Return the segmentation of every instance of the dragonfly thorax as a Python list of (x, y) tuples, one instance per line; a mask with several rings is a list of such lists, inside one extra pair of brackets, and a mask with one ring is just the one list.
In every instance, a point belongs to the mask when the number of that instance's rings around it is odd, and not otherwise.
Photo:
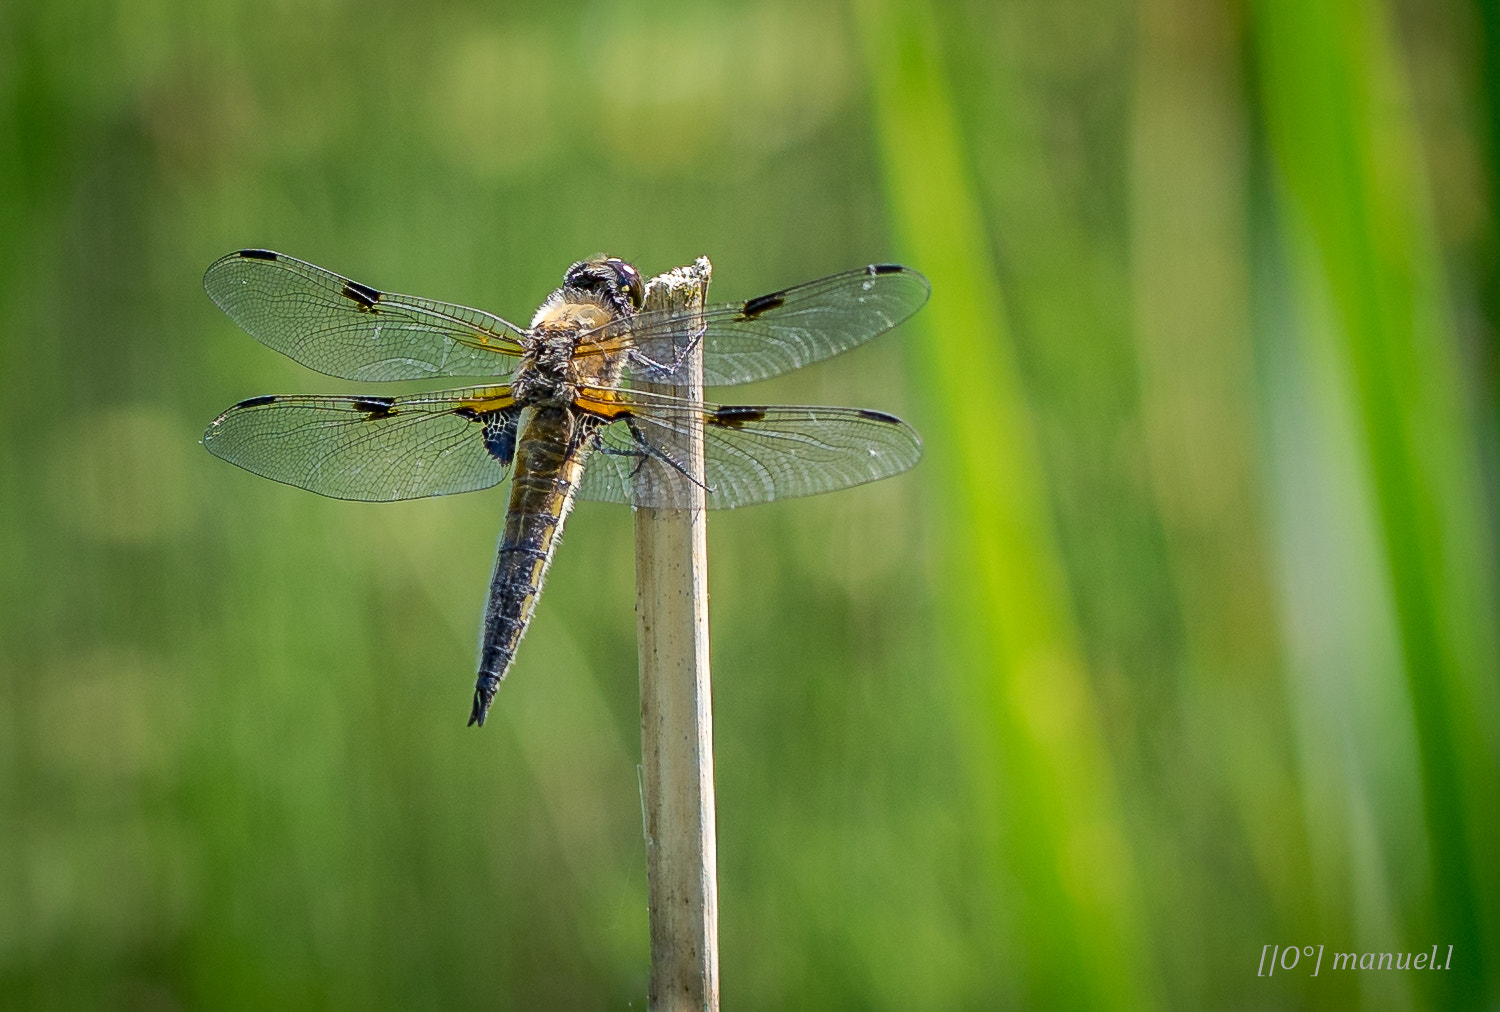
[(513, 381), (513, 395), (516, 403), (522, 405), (545, 405), (562, 406), (571, 402), (577, 395), (577, 383), (573, 369), (573, 350), (577, 340), (576, 329), (540, 327), (533, 331), (534, 342), (522, 358)]
[(559, 289), (545, 302), (537, 313), (513, 381), (513, 395), (517, 404), (565, 406), (577, 397), (580, 384), (596, 385), (617, 382), (620, 370), (619, 356), (608, 354), (579, 354), (579, 346), (621, 315), (591, 296), (573, 293), (580, 301), (570, 301), (568, 289)]

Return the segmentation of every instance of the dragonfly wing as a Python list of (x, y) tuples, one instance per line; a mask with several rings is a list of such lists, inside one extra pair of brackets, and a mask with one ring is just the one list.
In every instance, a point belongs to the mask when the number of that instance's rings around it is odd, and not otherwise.
[(212, 453), (253, 473), (334, 498), (386, 502), (489, 488), (506, 478), (514, 445), (517, 410), (511, 401), (509, 387), (493, 387), (405, 397), (264, 396), (243, 401), (217, 417), (205, 433), (203, 443)]
[(219, 259), (205, 272), (204, 287), (211, 299), (236, 323), (262, 343), (321, 373), (358, 381), (408, 380), (450, 376), (507, 377), (512, 374), (525, 332), (489, 313), (453, 304), (383, 292), (295, 258), (265, 250), (241, 250)]
[[(769, 378), (836, 355), (863, 343), (905, 321), (926, 302), (931, 288), (924, 276), (909, 268), (886, 264), (856, 269), (734, 304), (709, 307), (699, 320), (673, 312), (643, 313), (612, 327), (616, 331), (628, 328), (633, 375), (651, 382), (669, 382), (695, 342), (702, 341), (705, 386), (733, 385)], [(606, 337), (601, 346), (611, 347)]]
[[(662, 508), (683, 508), (684, 480), (703, 484), (708, 508), (723, 509), (832, 491), (888, 477), (913, 467), (921, 455), (921, 440), (913, 428), (895, 416), (872, 410), (830, 407), (692, 405), (653, 397), (654, 404), (639, 403), (602, 428), (579, 489), (579, 498)], [(705, 452), (703, 474), (695, 475), (673, 447), (682, 445), (687, 428), (702, 424)]]

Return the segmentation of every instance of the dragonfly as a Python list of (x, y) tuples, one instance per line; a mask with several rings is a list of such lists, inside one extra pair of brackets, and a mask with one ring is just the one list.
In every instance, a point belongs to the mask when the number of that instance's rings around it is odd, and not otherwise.
[[(368, 501), (402, 500), (487, 489), (510, 478), (509, 501), (483, 618), (480, 657), (468, 724), (482, 726), (531, 618), (563, 528), (575, 500), (606, 501), (652, 508), (682, 508), (685, 486), (701, 488), (706, 507), (724, 509), (842, 489), (898, 474), (916, 465), (923, 449), (917, 431), (896, 416), (872, 409), (705, 403), (661, 391), (680, 384), (690, 358), (701, 358), (703, 386), (728, 386), (766, 379), (852, 349), (911, 317), (931, 294), (926, 278), (903, 265), (873, 264), (734, 303), (690, 310), (646, 308), (646, 285), (634, 265), (602, 255), (574, 263), (525, 328), (465, 306), (383, 291), (273, 250), (247, 249), (227, 254), (208, 267), (203, 282), (210, 299), (253, 338), (312, 370), (350, 381), (379, 382), (469, 378), (481, 385), (399, 395), (262, 395), (239, 401), (212, 421), (202, 439), (209, 452), (252, 473), (333, 498)], [(703, 434), (701, 467), (674, 449), (693, 430)]]

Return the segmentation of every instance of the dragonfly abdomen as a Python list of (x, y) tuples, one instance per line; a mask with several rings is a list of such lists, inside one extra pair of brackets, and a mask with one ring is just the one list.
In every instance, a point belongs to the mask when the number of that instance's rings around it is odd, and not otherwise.
[(484, 620), (479, 668), (469, 724), (483, 725), (494, 697), (515, 656), (516, 649), (530, 621), (574, 497), (591, 444), (593, 422), (559, 407), (529, 408), (520, 419), (510, 502), (498, 550)]

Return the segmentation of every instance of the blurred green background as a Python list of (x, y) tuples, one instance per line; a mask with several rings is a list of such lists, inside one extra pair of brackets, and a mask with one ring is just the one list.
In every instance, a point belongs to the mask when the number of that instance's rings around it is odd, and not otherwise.
[[(351, 390), (282, 359), (237, 330), (201, 293), (201, 271), (227, 250), (268, 245), (381, 287), (476, 305), (523, 322), (573, 259), (608, 251), (654, 272), (709, 254), (722, 301), (877, 260), (906, 261), (930, 275), (935, 295), (917, 319), (873, 346), (731, 399), (854, 404), (903, 413), (923, 431), (928, 455), (914, 473), (847, 493), (712, 516), (710, 533), (723, 989), (726, 1008), (1500, 1008), (1496, 530), (1500, 11), (1492, 0), (768, 2), (704, 5), (11, 0), (0, 16), (0, 1006), (20, 1008), (644, 1008), (647, 952), (629, 511), (590, 503), (576, 510), (531, 631), (486, 729), (465, 729), (481, 610), (504, 493), (380, 506), (328, 501), (225, 466), (195, 444), (218, 410), (251, 394)], [(1334, 971), (1333, 952), (1430, 952), (1453, 958), (1447, 971)], [(1325, 946), (1324, 956), (1263, 977), (1267, 946)]]

